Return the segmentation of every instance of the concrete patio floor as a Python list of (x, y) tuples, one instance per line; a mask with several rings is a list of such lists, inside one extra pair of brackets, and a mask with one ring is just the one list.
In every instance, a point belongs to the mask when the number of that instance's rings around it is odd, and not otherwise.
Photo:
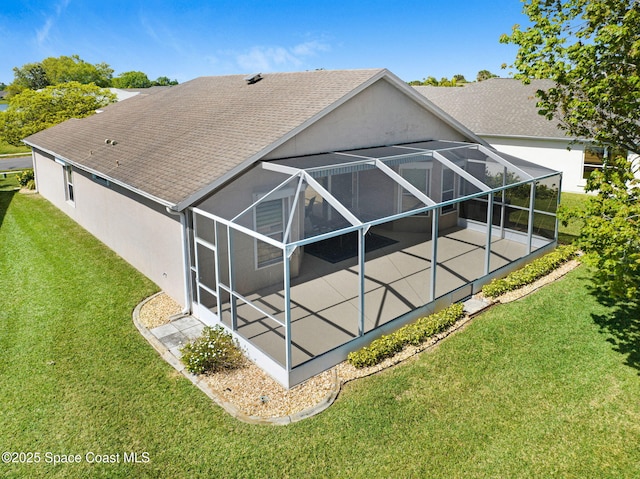
[[(291, 280), (292, 367), (296, 366), (337, 347), (357, 337), (359, 324), (359, 286), (357, 257), (334, 264), (305, 253), (299, 275)], [(374, 232), (396, 240), (395, 244), (367, 253), (365, 264), (365, 314), (364, 327), (367, 332), (430, 302), (431, 261), (432, 241), (424, 241), (425, 233), (400, 233), (377, 227)], [(438, 242), (438, 263), (436, 273), (436, 298), (459, 288), (483, 276), (484, 270), (486, 234), (468, 229), (457, 228), (440, 235)], [(238, 333), (282, 365), (285, 365), (285, 335), (283, 327), (251, 306), (238, 302)], [(490, 271), (493, 271), (526, 255), (526, 245), (494, 236), (491, 245)], [(255, 292), (246, 298), (284, 323), (284, 287), (275, 287)], [(229, 303), (223, 305), (222, 318), (228, 324)]]

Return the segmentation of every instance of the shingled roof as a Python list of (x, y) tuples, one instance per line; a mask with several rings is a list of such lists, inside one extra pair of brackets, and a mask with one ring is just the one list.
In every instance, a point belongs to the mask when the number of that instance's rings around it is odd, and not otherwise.
[(154, 199), (165, 205), (181, 209), (194, 199), (272, 150), (309, 124), (367, 86), (390, 73), (383, 69), (371, 70), (321, 71), (265, 74), (261, 80), (249, 85), (243, 75), (202, 77), (150, 95), (140, 95), (105, 108), (103, 112), (81, 120), (70, 120), (28, 137), (25, 143)]
[(548, 120), (538, 113), (536, 91), (549, 89), (554, 83), (549, 80), (532, 80), (529, 85), (524, 85), (519, 79), (493, 78), (480, 82), (470, 83), (460, 88), (423, 86), (414, 87), (420, 93), (479, 136), (505, 136), (555, 138), (567, 139), (564, 131), (558, 128), (557, 122)]

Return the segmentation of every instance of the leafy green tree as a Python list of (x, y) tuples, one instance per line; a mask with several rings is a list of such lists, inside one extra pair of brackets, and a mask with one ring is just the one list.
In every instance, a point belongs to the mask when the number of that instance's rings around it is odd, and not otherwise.
[(125, 72), (112, 79), (112, 86), (118, 88), (147, 88), (152, 86), (152, 83), (149, 79), (145, 73), (138, 71), (128, 71), (130, 72)]
[[(519, 73), (515, 76), (527, 82), (532, 78), (550, 78), (556, 85), (546, 91), (538, 91), (540, 114), (556, 121), (572, 137), (590, 139), (612, 151), (628, 151), (640, 155), (640, 123), (637, 118), (640, 107), (640, 0), (525, 0), (523, 9), (532, 24), (524, 29), (514, 25), (512, 33), (501, 37), (501, 42), (517, 44), (519, 48), (514, 65)], [(597, 196), (591, 199), (585, 211), (573, 214), (580, 216), (584, 222), (579, 243), (597, 269), (597, 277), (614, 297), (636, 299), (640, 280), (640, 212), (637, 205), (640, 196), (633, 166), (624, 155), (605, 155), (603, 171), (592, 173), (585, 190), (597, 192)]]
[(84, 84), (94, 83), (98, 86), (103, 87), (109, 87), (113, 74), (113, 70), (105, 63), (91, 64), (83, 60), (77, 55), (70, 56), (61, 56), (56, 58), (52, 57), (47, 58), (42, 61), (42, 65), (45, 71), (50, 84), (54, 85), (67, 82), (74, 81)]
[(457, 84), (463, 83), (467, 83), (468, 82), (464, 76), (465, 75), (459, 74), (457, 74), (452, 77), (452, 82), (454, 82)]
[(49, 57), (40, 62), (26, 64), (21, 67), (14, 67), (14, 82), (10, 85), (9, 90), (13, 95), (25, 89), (37, 90), (52, 85), (74, 81), (84, 84), (93, 83), (101, 87), (106, 87), (110, 86), (113, 71), (106, 63), (92, 64), (86, 62), (77, 55), (70, 56)]
[(175, 80), (172, 80), (165, 76), (161, 76), (156, 79), (156, 80), (152, 82), (153, 86), (168, 86), (177, 85), (178, 81), (174, 79)]
[(43, 88), (50, 84), (43, 66), (39, 63), (28, 63), (19, 68), (17, 67), (13, 67), (14, 75), (14, 82), (8, 87), (11, 94), (16, 94), (25, 89), (30, 89), (35, 90)]
[(28, 89), (10, 98), (8, 109), (0, 117), (0, 138), (10, 144), (17, 146), (22, 146), (21, 140), (32, 134), (71, 118), (83, 118), (91, 115), (99, 108), (116, 101), (116, 96), (109, 91), (92, 84), (84, 85), (77, 82), (68, 82), (53, 86), (48, 86), (38, 91)]
[(0, 91), (3, 91), (7, 89), (7, 85), (3, 82), (0, 82)]
[(494, 74), (488, 70), (484, 69), (486, 70), (481, 70), (477, 73), (476, 80), (479, 82), (492, 78), (494, 78), (498, 77), (498, 75)]

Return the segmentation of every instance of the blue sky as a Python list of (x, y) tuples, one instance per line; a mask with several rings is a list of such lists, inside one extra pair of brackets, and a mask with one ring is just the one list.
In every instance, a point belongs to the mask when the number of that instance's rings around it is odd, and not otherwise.
[(472, 81), (479, 70), (487, 69), (501, 76), (509, 76), (509, 71), (500, 69), (501, 64), (513, 62), (517, 48), (498, 43), (499, 35), (510, 32), (515, 23), (525, 23), (520, 0), (413, 0), (409, 1), (373, 0), (335, 0), (229, 1), (223, 0), (143, 1), (139, 0), (96, 2), (89, 0), (5, 1), (0, 14), (0, 82), (10, 83), (13, 79), (12, 67), (54, 56), (77, 54), (90, 63), (107, 62), (117, 74), (133, 70), (144, 71), (151, 80), (163, 75), (182, 82), (200, 76), (244, 73), (324, 69), (387, 68), (406, 81), (432, 76), (439, 78), (460, 73)]

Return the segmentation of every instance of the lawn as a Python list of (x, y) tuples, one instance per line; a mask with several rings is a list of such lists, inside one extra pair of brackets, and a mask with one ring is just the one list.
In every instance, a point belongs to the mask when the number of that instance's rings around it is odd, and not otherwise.
[(25, 153), (27, 156), (31, 151), (30, 147), (25, 146), (27, 145), (17, 147), (9, 144), (1, 140), (0, 141), (0, 155), (6, 154), (10, 154)]
[[(130, 319), (133, 307), (157, 288), (41, 197), (0, 190), (0, 432), (0, 450), (40, 454), (39, 464), (0, 464), (0, 477), (207, 477), (293, 477), (600, 477), (640, 477), (640, 323), (638, 310), (601, 304), (590, 290), (590, 273), (583, 267), (521, 301), (492, 308), (434, 350), (383, 373), (347, 384), (335, 404), (318, 416), (287, 426), (256, 426), (237, 422), (164, 362), (137, 332)], [(80, 455), (81, 463), (52, 465), (48, 454)], [(140, 463), (125, 463), (124, 453), (137, 452)], [(116, 463), (87, 463), (97, 456)]]

